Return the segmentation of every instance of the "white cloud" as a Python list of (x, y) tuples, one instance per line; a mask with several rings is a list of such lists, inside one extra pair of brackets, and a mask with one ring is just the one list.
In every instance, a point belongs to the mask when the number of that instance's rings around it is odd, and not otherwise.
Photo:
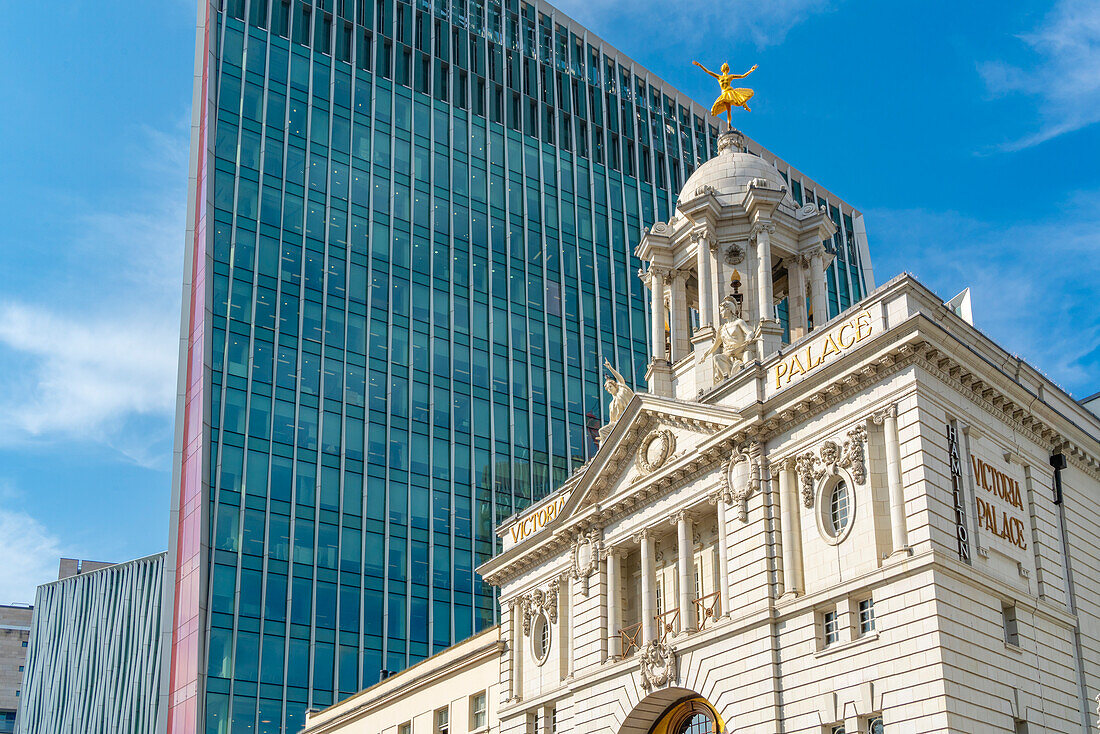
[(0, 508), (0, 537), (3, 541), (0, 545), (0, 603), (34, 603), (36, 586), (56, 579), (58, 559), (64, 554), (61, 548), (60, 541), (39, 522), (26, 513)]
[(1041, 124), (1039, 130), (1003, 146), (1010, 151), (1033, 146), (1100, 121), (1100, 4), (1092, 0), (1060, 0), (1036, 30), (1019, 36), (1035, 55), (1035, 62), (1022, 67), (999, 61), (982, 64), (980, 70), (989, 89), (995, 94), (1030, 97), (1038, 99)]
[(10, 377), (0, 384), (0, 445), (55, 442), (76, 439), (106, 444), (141, 465), (165, 465), (168, 461), (176, 375), (185, 218), (187, 136), (145, 130), (137, 139), (133, 168), (153, 184), (116, 202), (101, 203), (90, 198), (69, 203), (64, 226), (56, 240), (27, 244), (55, 254), (34, 274), (38, 291), (12, 279), (0, 299), (0, 366)]
[(781, 43), (792, 28), (810, 16), (829, 7), (829, 0), (771, 0), (765, 3), (746, 0), (718, 3), (707, 0), (683, 0), (673, 3), (662, 0), (563, 0), (554, 5), (589, 28), (618, 28), (625, 24), (633, 28), (632, 35), (646, 39), (647, 44), (663, 47), (674, 46), (694, 46), (706, 40), (750, 40), (759, 48)]
[(1095, 257), (1100, 236), (1100, 199), (1097, 192), (1081, 192), (1071, 197), (1057, 213), (1039, 220), (1005, 226), (948, 212), (933, 212), (922, 209), (867, 211), (877, 282), (883, 282), (904, 268), (946, 299), (968, 286), (972, 291), (976, 326), (1009, 351), (1017, 354), (1079, 398), (1100, 389), (1100, 311), (1094, 305), (1100, 298), (1100, 261)]
[(174, 401), (176, 332), (172, 321), (165, 321), (163, 313), (138, 310), (129, 316), (86, 317), (74, 314), (60, 314), (47, 308), (16, 303), (0, 304), (0, 343), (31, 358), (35, 365), (30, 389), (7, 397), (0, 410), (8, 426), (37, 437), (53, 432), (90, 438), (102, 430), (112, 428), (127, 415), (171, 411)]

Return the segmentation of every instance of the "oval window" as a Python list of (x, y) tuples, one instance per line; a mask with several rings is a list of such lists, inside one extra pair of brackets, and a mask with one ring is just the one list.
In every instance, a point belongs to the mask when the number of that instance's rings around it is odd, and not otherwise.
[(850, 499), (847, 485), (845, 481), (839, 480), (833, 487), (830, 493), (828, 505), (830, 534), (835, 538), (840, 536), (847, 527), (850, 515), (849, 508)]
[(550, 648), (551, 634), (551, 625), (544, 614), (539, 614), (532, 629), (532, 644), (535, 657), (539, 664), (543, 663), (546, 659)]

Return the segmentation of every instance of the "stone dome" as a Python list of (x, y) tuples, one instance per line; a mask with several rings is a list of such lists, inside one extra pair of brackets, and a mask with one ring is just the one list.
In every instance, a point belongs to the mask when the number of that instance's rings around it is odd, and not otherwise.
[[(743, 136), (737, 131), (723, 133), (718, 140), (718, 155), (704, 162), (688, 179), (679, 195), (679, 201), (687, 201), (701, 194), (703, 186), (709, 186), (716, 190), (719, 201), (724, 205), (740, 203), (752, 182), (757, 179), (768, 181), (768, 187), (778, 190), (790, 188), (776, 168), (761, 157), (743, 152)], [(791, 208), (796, 207), (788, 191), (782, 203)]]

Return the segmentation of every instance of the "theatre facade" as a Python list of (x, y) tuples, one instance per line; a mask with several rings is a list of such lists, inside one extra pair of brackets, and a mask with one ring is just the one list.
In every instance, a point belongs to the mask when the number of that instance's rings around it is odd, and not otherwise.
[[(648, 392), (633, 394), (623, 382), (607, 381), (614, 400), (598, 452), (556, 491), (500, 527), (504, 549), (478, 571), (500, 589), (501, 625), (307, 718), (306, 731), (412, 734), (468, 731), (700, 734), (708, 733), (1095, 732), (1100, 674), (1100, 421), (1030, 365), (1001, 349), (910, 276), (896, 277), (832, 320), (824, 319), (821, 273), (833, 255), (821, 246), (833, 226), (820, 210), (794, 204), (781, 178), (727, 133), (717, 155), (688, 180), (672, 220), (653, 226), (637, 245), (650, 295), (652, 353)], [(779, 329), (773, 310), (783, 300), (790, 307), (789, 330)]]

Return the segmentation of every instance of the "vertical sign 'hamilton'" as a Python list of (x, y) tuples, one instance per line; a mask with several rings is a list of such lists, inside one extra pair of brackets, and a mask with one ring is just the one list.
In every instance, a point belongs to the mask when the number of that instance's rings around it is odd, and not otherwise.
[(956, 533), (959, 558), (967, 563), (971, 563), (970, 548), (966, 520), (964, 497), (962, 486), (962, 468), (958, 437), (958, 431), (956, 426), (953, 422), (946, 425), (949, 458), (955, 514)]

